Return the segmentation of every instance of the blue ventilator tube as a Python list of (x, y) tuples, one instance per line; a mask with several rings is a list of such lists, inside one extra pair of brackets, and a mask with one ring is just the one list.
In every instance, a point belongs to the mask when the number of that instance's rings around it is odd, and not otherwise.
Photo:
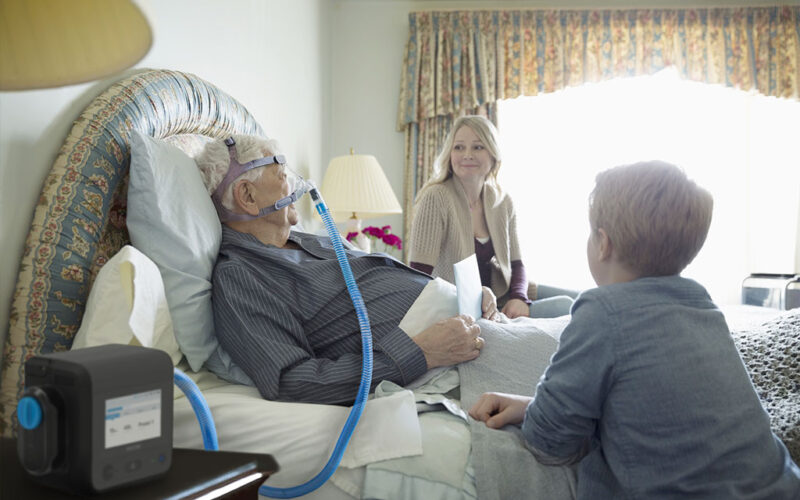
[(200, 425), (205, 450), (218, 450), (218, 444), (216, 430), (212, 415), (205, 399), (197, 386), (185, 373), (174, 367), (174, 382), (186, 396), (192, 407)]
[[(333, 451), (327, 463), (319, 473), (307, 482), (297, 486), (286, 488), (279, 488), (262, 485), (258, 491), (259, 495), (275, 498), (293, 498), (307, 494), (322, 486), (330, 477), (338, 466), (363, 411), (371, 386), (373, 366), (372, 349), (372, 337), (369, 320), (366, 308), (352, 272), (337, 229), (317, 188), (312, 183), (307, 182), (310, 195), (331, 239), (345, 282), (356, 312), (361, 333), (363, 363), (360, 383), (356, 399), (347, 418)], [(199, 389), (189, 377), (176, 368), (174, 377), (175, 383), (186, 395), (199, 421), (205, 450), (218, 450), (216, 430), (210, 410)]]

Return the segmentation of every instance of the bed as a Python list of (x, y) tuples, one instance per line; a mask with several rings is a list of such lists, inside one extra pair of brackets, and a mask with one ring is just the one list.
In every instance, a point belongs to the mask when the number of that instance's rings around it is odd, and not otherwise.
[[(223, 138), (235, 133), (265, 135), (243, 105), (213, 85), (193, 75), (169, 70), (143, 70), (118, 82), (93, 101), (76, 120), (44, 184), (28, 237), (13, 300), (9, 333), (4, 346), (0, 398), (0, 430), (4, 436), (15, 435), (15, 404), (21, 393), (24, 361), (37, 354), (71, 349), (77, 336), (79, 343), (138, 342), (168, 351), (176, 364), (194, 378), (208, 400), (217, 425), (221, 449), (273, 453), (281, 468), (266, 484), (281, 487), (297, 485), (313, 476), (326, 462), (348, 410), (344, 407), (264, 401), (254, 387), (228, 382), (191, 362), (195, 355), (184, 337), (198, 334), (187, 322), (209, 317), (193, 300), (207, 291), (200, 279), (200, 292), (187, 292), (176, 302), (171, 278), (185, 279), (186, 270), (169, 268), (203, 261), (212, 267), (216, 249), (201, 236), (177, 253), (178, 262), (165, 262), (171, 255), (159, 255), (155, 237), (137, 239), (134, 226), (149, 228), (152, 221), (136, 219), (147, 204), (132, 205), (143, 180), (131, 173), (142, 142), (173, 155), (176, 163), (191, 161), (209, 138)], [(520, 445), (518, 433), (492, 430), (469, 420), (463, 411), (480, 392), (484, 374), (493, 373), (492, 389), (511, 392), (529, 392), (546, 366), (568, 317), (519, 321), (503, 325), (483, 324), (487, 345), (478, 362), (437, 372), (410, 389), (383, 382), (374, 393), (345, 457), (330, 481), (306, 498), (420, 498), (515, 498), (570, 498), (574, 493), (575, 477), (572, 468), (539, 466)], [(724, 309), (733, 334), (778, 435), (785, 441), (796, 462), (800, 459), (800, 313), (742, 306)], [(186, 399), (176, 391), (174, 445), (202, 448), (201, 433)], [(176, 224), (195, 225), (206, 208), (190, 206), (177, 210)], [(230, 369), (228, 379), (237, 380), (235, 368), (212, 344), (213, 359)], [(513, 376), (498, 372), (497, 366), (518, 366)], [(426, 311), (422, 314), (428, 321), (443, 311)], [(200, 252), (193, 245), (199, 241), (206, 245)], [(158, 212), (161, 206), (154, 202), (148, 206)]]

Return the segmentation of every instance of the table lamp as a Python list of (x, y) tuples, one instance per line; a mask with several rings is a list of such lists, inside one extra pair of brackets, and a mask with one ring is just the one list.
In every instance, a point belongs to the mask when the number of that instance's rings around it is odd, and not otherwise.
[(402, 213), (402, 209), (381, 167), (373, 155), (356, 155), (351, 147), (349, 155), (336, 157), (331, 160), (324, 176), (321, 188), (322, 194), (334, 220), (338, 222), (347, 221), (347, 233), (356, 232), (358, 235), (353, 243), (366, 252), (370, 252), (370, 240), (361, 231), (361, 219)]
[(0, 91), (49, 88), (91, 81), (107, 77), (133, 66), (144, 57), (152, 44), (152, 34), (146, 19), (138, 7), (129, 0), (81, 0), (59, 1), (29, 0), (1, 0), (0, 5)]

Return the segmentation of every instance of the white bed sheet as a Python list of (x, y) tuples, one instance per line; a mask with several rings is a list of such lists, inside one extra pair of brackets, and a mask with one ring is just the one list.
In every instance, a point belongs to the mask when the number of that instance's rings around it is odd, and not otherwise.
[[(213, 415), (221, 450), (268, 453), (277, 460), (280, 470), (268, 479), (266, 484), (277, 487), (296, 486), (309, 480), (322, 469), (330, 456), (351, 407), (296, 403), (275, 402), (262, 399), (256, 388), (226, 383), (205, 370), (198, 373), (187, 372), (201, 390)], [(420, 455), (422, 451), (421, 434), (413, 392), (403, 391), (368, 401), (332, 482), (343, 492), (355, 497), (359, 497), (363, 472), (351, 471), (373, 462), (402, 457)], [(177, 390), (174, 411), (173, 442), (176, 447), (203, 448), (199, 424), (187, 399)]]

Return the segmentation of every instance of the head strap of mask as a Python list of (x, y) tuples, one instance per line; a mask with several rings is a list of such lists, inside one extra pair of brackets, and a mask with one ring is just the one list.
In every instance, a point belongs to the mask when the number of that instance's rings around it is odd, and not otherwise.
[(280, 210), (293, 203), (307, 191), (304, 181), (297, 190), (286, 197), (280, 199), (274, 204), (262, 208), (257, 215), (233, 213), (222, 205), (222, 197), (227, 187), (240, 176), (249, 170), (273, 164), (285, 164), (286, 160), (284, 155), (274, 155), (258, 159), (242, 164), (238, 162), (234, 138), (230, 137), (224, 141), (228, 148), (230, 160), (228, 171), (211, 196), (219, 217), (222, 222), (249, 220), (259, 218), (276, 211)]

